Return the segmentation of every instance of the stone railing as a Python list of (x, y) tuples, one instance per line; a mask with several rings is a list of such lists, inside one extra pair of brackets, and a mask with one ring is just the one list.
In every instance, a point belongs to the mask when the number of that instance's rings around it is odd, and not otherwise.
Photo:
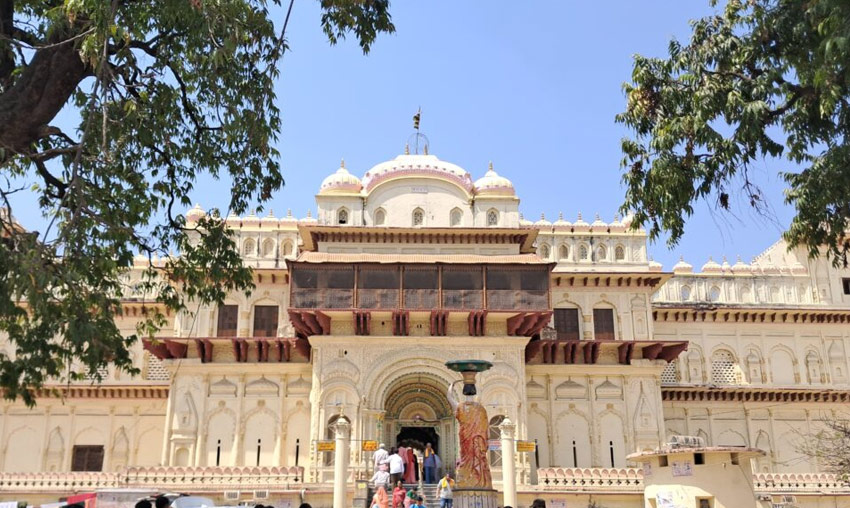
[(567, 491), (601, 491), (624, 492), (643, 492), (643, 475), (641, 469), (631, 468), (541, 468), (537, 470), (538, 480), (537, 489)]
[(821, 493), (825, 494), (834, 493), (850, 493), (850, 485), (835, 474), (823, 473), (758, 473), (753, 475), (755, 491), (761, 493)]
[(65, 473), (0, 473), (0, 492), (43, 493), (70, 493), (112, 488), (128, 488), (193, 492), (216, 492), (226, 490), (248, 490), (252, 489), (287, 490), (299, 488), (303, 480), (303, 467), (129, 467), (114, 473), (69, 472)]

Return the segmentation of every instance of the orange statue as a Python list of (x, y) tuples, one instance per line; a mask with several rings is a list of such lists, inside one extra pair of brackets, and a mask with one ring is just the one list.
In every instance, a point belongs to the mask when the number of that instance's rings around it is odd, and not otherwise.
[(454, 385), (462, 381), (455, 381), (449, 388), (447, 396), (459, 425), (460, 459), (456, 474), (458, 487), (492, 489), (492, 481), (488, 458), (488, 418), (485, 408), (479, 403), (473, 400), (473, 396), (467, 396), (465, 401), (458, 403), (454, 393)]

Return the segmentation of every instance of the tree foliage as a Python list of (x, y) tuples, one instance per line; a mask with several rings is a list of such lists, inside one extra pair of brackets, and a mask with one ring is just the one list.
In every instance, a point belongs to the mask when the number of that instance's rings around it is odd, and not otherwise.
[(634, 212), (634, 226), (647, 226), (651, 238), (667, 231), (671, 245), (683, 236), (686, 218), (691, 215), (696, 201), (713, 200), (721, 209), (730, 210), (730, 196), (742, 195), (750, 207), (765, 212), (765, 197), (751, 176), (754, 164), (768, 159), (773, 166), (783, 157), (800, 170), (780, 171), (787, 185), (785, 200), (797, 212), (784, 236), (791, 246), (802, 246), (813, 256), (825, 253), (837, 265), (847, 265), (850, 242), (847, 236), (850, 208), (850, 3), (845, 0), (729, 0), (718, 14), (692, 22), (692, 36), (687, 44), (671, 40), (667, 58), (635, 57), (631, 83), (624, 85), (628, 107), (616, 119), (630, 128), (634, 135), (622, 142), (626, 196), (623, 210)]
[[(220, 302), (229, 291), (249, 291), (253, 284), (250, 270), (242, 265), (231, 235), (217, 212), (190, 226), (177, 211), (189, 205), (191, 192), (200, 174), (232, 179), (229, 210), (240, 214), (252, 203), (262, 205), (283, 183), (275, 142), (282, 124), (273, 87), (286, 46), (285, 29), (292, 6), (253, 0), (0, 0), (0, 245), (0, 331), (7, 336), (11, 351), (0, 351), (0, 386), (7, 398), (21, 397), (31, 405), (35, 389), (51, 380), (99, 377), (98, 369), (110, 362), (120, 369), (133, 370), (128, 348), (139, 336), (124, 337), (114, 322), (122, 311), (120, 300), (137, 252), (147, 257), (142, 280), (134, 289), (153, 304), (138, 333), (150, 334), (164, 323), (161, 308), (174, 313), (196, 304)], [(332, 43), (353, 32), (365, 54), (379, 33), (393, 31), (388, 0), (321, 0), (321, 26)], [(48, 225), (43, 231), (25, 231), (12, 220), (15, 192), (34, 192)], [(76, 123), (73, 129), (62, 129), (56, 119), (61, 110)], [(272, 12), (283, 12), (276, 21)]]
[(820, 422), (820, 429), (816, 432), (803, 436), (795, 446), (798, 452), (807, 457), (814, 460), (823, 471), (838, 475), (845, 482), (850, 481), (850, 421), (839, 419)]

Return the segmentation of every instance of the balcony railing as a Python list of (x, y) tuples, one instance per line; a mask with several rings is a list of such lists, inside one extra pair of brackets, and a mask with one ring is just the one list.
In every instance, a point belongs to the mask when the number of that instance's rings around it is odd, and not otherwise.
[(428, 310), (438, 308), (438, 299), (439, 291), (436, 289), (405, 289), (403, 306), (408, 309), (415, 310)]

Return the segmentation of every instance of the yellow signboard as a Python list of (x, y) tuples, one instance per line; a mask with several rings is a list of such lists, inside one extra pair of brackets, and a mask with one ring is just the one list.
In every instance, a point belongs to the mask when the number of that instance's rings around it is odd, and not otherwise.
[(377, 450), (378, 448), (378, 442), (374, 440), (366, 440), (362, 442), (362, 451), (373, 452)]
[(536, 444), (534, 441), (516, 441), (516, 452), (534, 452)]
[(335, 450), (335, 441), (329, 441), (317, 441), (316, 451), (320, 452), (327, 452)]

